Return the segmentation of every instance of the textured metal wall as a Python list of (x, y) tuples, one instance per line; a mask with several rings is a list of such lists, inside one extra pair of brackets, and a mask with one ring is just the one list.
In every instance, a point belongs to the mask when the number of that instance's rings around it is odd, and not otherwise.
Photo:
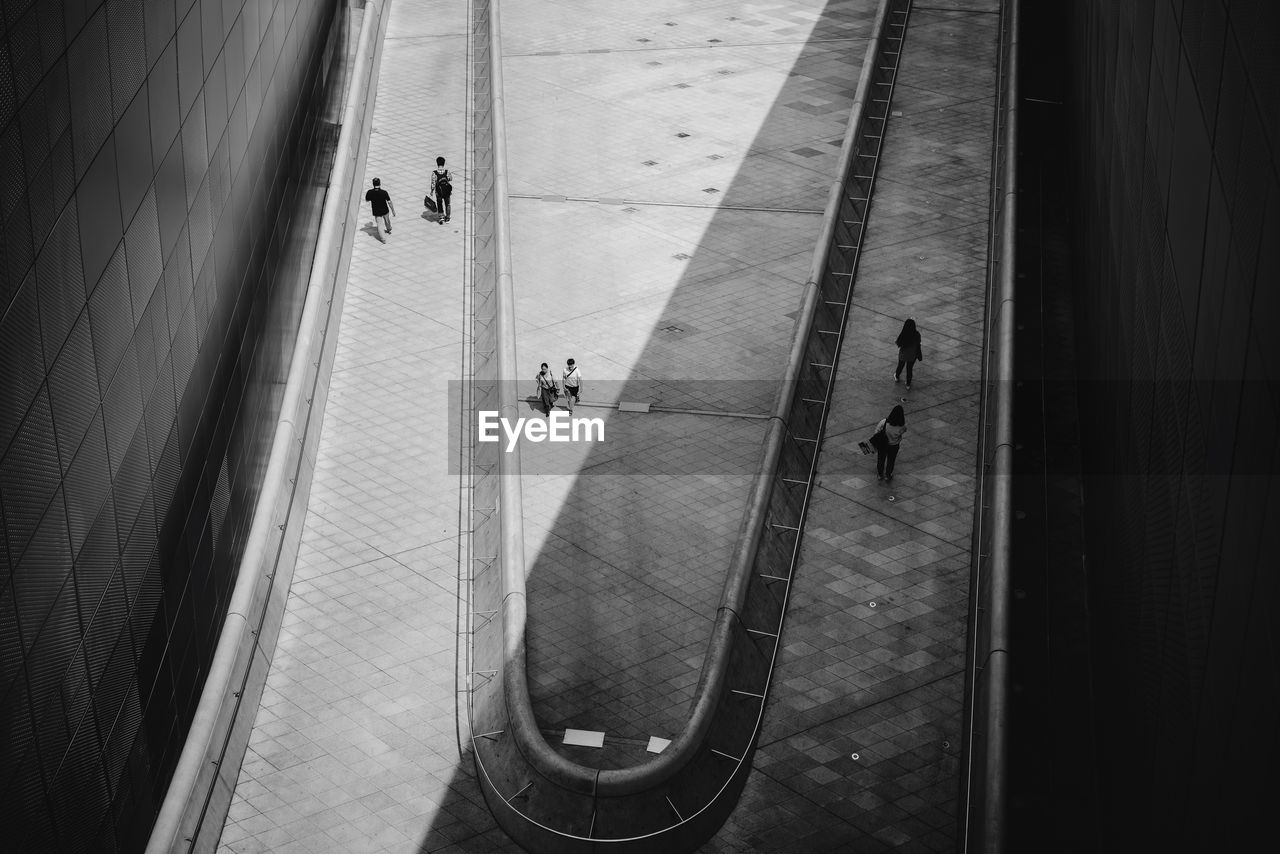
[(1099, 764), (1115, 850), (1243, 850), (1269, 808), (1263, 800), (1278, 751), (1273, 725), (1280, 717), (1276, 632), (1268, 626), (1280, 604), (1275, 561), (1280, 500), (1277, 467), (1280, 356), (1270, 336), (1280, 315), (1280, 186), (1280, 68), (1273, 59), (1280, 32), (1280, 4), (1239, 0), (1077, 0), (1073, 5), (1076, 219), (1082, 368), (1082, 429), (1087, 447), (1091, 602), (1097, 625)]
[(319, 114), (334, 87), (325, 72), (344, 40), (331, 26), (338, 0), (0, 0), (0, 541), (0, 838), (6, 851), (140, 850), (179, 753), (219, 628), (256, 491), (306, 282), (331, 130)]

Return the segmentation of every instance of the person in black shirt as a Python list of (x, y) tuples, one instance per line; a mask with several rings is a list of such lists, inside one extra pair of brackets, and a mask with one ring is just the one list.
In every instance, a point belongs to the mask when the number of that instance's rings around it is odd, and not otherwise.
[[(365, 200), (370, 202), (376, 226), (380, 220), (388, 235), (392, 231), (390, 217), (395, 215), (394, 206), (388, 192), (381, 188), (379, 178), (375, 177), (372, 181), (372, 188), (366, 192)], [(381, 232), (378, 239), (382, 240)]]

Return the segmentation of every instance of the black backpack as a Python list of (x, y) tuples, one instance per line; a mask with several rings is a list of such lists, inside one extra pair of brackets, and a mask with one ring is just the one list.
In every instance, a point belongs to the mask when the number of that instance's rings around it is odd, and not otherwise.
[(448, 170), (445, 170), (443, 174), (437, 173), (436, 188), (438, 194), (443, 195), (450, 195), (452, 188)]

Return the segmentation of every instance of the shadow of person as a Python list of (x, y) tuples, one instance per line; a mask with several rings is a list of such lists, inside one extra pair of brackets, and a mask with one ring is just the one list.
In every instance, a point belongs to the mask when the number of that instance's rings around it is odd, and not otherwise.
[(360, 230), (384, 243), (386, 243), (386, 239), (380, 232), (376, 222), (369, 222)]

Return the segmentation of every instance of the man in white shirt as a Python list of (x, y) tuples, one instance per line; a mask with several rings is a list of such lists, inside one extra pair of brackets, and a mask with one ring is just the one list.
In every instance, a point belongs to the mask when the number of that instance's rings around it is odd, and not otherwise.
[(562, 384), (566, 398), (567, 407), (570, 414), (572, 414), (580, 392), (582, 375), (573, 358), (567, 360), (563, 376)]

